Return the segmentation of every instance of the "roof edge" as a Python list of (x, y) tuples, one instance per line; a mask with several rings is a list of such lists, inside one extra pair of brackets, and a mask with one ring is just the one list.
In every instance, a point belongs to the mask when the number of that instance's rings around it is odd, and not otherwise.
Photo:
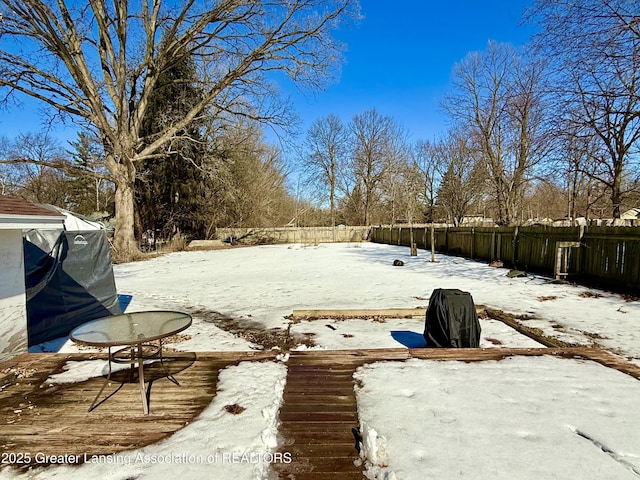
[(46, 228), (51, 229), (64, 229), (64, 216), (29, 215), (7, 214), (0, 214), (0, 229), (4, 230), (9, 229), (42, 229)]

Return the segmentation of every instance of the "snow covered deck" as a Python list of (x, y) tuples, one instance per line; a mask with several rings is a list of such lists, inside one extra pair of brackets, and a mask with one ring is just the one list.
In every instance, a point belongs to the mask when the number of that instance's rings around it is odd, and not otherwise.
[[(131, 299), (126, 311), (161, 309), (182, 310), (193, 315), (193, 325), (170, 344), (179, 358), (170, 369), (182, 386), (172, 384), (151, 366), (151, 415), (143, 416), (137, 385), (127, 384), (90, 414), (87, 409), (103, 382), (105, 355), (65, 341), (34, 347), (33, 352), (59, 352), (24, 356), (0, 366), (0, 370), (17, 364), (0, 379), (0, 456), (1, 480), (97, 479), (214, 478), (249, 480), (284, 478), (352, 478), (421, 480), (425, 478), (491, 480), (538, 480), (542, 478), (633, 480), (640, 476), (640, 412), (636, 406), (640, 393), (640, 300), (538, 277), (508, 278), (506, 270), (454, 257), (440, 256), (435, 264), (426, 253), (412, 258), (407, 248), (365, 243), (349, 245), (330, 244), (311, 247), (284, 245), (172, 254), (147, 261), (115, 266), (118, 291)], [(476, 306), (483, 306), (481, 349), (448, 351), (424, 349), (424, 318), (387, 318), (370, 309), (424, 309), (434, 288), (458, 288), (472, 293)], [(115, 451), (78, 466), (56, 456), (63, 464), (46, 466), (41, 457), (27, 472), (6, 465), (20, 466), (14, 453), (48, 452), (56, 455)], [(361, 430), (361, 455), (357, 455), (352, 428)], [(361, 310), (368, 318), (351, 318), (344, 310)], [(312, 312), (295, 319), (291, 312), (303, 309)], [(393, 267), (393, 259), (403, 259), (405, 267)]]
[[(136, 457), (136, 450), (160, 441), (195, 421), (217, 395), (219, 371), (242, 362), (262, 363), (279, 362), (287, 365), (287, 376), (278, 417), (279, 452), (292, 462), (274, 462), (273, 466), (280, 478), (315, 479), (362, 478), (362, 465), (355, 447), (354, 429), (360, 428), (353, 376), (358, 367), (385, 362), (404, 361), (412, 359), (473, 362), (498, 361), (508, 357), (548, 356), (589, 360), (640, 378), (640, 367), (623, 361), (603, 350), (590, 348), (572, 348), (404, 349), (400, 348), (341, 351), (295, 351), (285, 358), (273, 352), (173, 352), (169, 357), (169, 370), (180, 383), (178, 387), (164, 378), (165, 372), (153, 364), (145, 367), (151, 380), (149, 416), (141, 412), (139, 392), (134, 378), (131, 383), (127, 371), (118, 372), (107, 391), (115, 393), (91, 413), (86, 410), (103, 382), (104, 375), (92, 376), (91, 371), (103, 373), (106, 356), (98, 354), (24, 354), (0, 365), (0, 422), (3, 426), (0, 437), (3, 454), (21, 455), (25, 463), (13, 462), (18, 467), (87, 463)], [(227, 418), (240, 417), (244, 408), (241, 403), (224, 406)], [(65, 372), (81, 366), (88, 372), (85, 381), (76, 375), (65, 379)], [(540, 414), (544, 415), (544, 408), (554, 408), (540, 405)], [(547, 378), (551, 383), (563, 379)], [(173, 462), (179, 462), (179, 456), (174, 455)], [(416, 390), (420, 385), (406, 385)], [(247, 384), (250, 391), (255, 386)]]
[[(3, 426), (0, 436), (1, 451), (28, 455), (30, 460), (23, 463), (40, 466), (55, 463), (81, 463), (95, 455), (107, 455), (138, 448), (157, 442), (187, 425), (209, 405), (216, 394), (219, 370), (246, 360), (254, 361), (274, 358), (275, 354), (251, 352), (219, 353), (173, 353), (167, 356), (168, 371), (182, 384), (177, 386), (168, 380), (164, 371), (157, 364), (145, 365), (145, 379), (151, 382), (149, 415), (143, 414), (137, 378), (130, 379), (128, 368), (112, 374), (112, 381), (102, 396), (112, 395), (88, 413), (91, 402), (103, 384), (106, 374), (106, 354), (55, 354), (49, 353), (20, 355), (0, 365), (0, 422)], [(66, 455), (71, 461), (55, 461), (61, 454)], [(84, 370), (86, 379), (78, 376), (78, 370)], [(77, 372), (73, 375), (66, 375), (72, 370)], [(17, 461), (4, 463), (21, 464)]]

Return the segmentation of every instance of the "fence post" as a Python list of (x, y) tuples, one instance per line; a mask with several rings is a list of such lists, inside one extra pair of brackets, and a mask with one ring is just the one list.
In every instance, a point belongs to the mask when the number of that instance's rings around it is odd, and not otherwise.
[(519, 232), (519, 228), (516, 224), (513, 239), (513, 257), (512, 261), (514, 269), (515, 268), (517, 268), (517, 261), (518, 259), (517, 254), (518, 236)]
[(495, 227), (493, 227), (491, 242), (491, 249), (490, 260), (492, 263), (495, 259), (496, 236), (496, 234)]
[(470, 255), (471, 253), (471, 259), (474, 259), (475, 255), (474, 256), (475, 244), (475, 227), (472, 227), (471, 230), (471, 250)]
[[(583, 255), (584, 257), (587, 248), (579, 248), (576, 260), (576, 274), (582, 275)], [(585, 225), (581, 225), (579, 231), (579, 238), (578, 242), (581, 247), (585, 247), (582, 243), (586, 228)]]
[(449, 247), (448, 236), (449, 238), (448, 231), (449, 227), (447, 224), (445, 227), (445, 251), (447, 252), (449, 251)]

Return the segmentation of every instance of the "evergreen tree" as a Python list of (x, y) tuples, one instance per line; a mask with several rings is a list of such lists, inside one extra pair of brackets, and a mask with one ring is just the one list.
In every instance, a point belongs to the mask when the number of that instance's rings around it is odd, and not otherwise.
[(71, 155), (70, 165), (66, 170), (68, 174), (68, 193), (67, 206), (74, 212), (89, 216), (98, 212), (113, 216), (114, 210), (114, 189), (113, 184), (110, 180), (109, 173), (104, 166), (103, 155), (100, 145), (96, 137), (85, 131), (79, 131), (77, 141), (68, 143), (75, 149), (67, 153)]
[[(179, 232), (189, 236), (201, 236), (202, 223), (198, 217), (200, 192), (202, 188), (202, 176), (199, 168), (203, 161), (204, 148), (198, 123), (192, 122), (175, 136), (173, 140), (152, 157), (144, 160), (136, 178), (137, 232), (139, 238), (146, 232), (153, 232), (153, 237), (169, 238)], [(140, 135), (147, 144), (151, 144), (160, 132), (164, 131), (168, 125), (177, 123), (202, 98), (196, 85), (197, 75), (194, 63), (186, 52), (172, 67), (161, 74), (143, 119)]]

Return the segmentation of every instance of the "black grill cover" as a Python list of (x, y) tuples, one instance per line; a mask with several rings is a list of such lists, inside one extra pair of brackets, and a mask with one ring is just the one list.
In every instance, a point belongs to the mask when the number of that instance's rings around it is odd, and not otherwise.
[(428, 347), (455, 348), (474, 348), (479, 346), (481, 329), (473, 300), (470, 293), (455, 289), (436, 289), (432, 292), (425, 320), (424, 338)]

